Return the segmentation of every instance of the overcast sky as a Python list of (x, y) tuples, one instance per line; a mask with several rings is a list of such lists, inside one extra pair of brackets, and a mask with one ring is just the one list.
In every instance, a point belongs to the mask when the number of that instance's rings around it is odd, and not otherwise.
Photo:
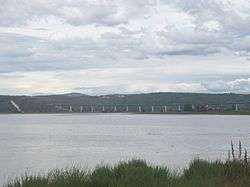
[(221, 93), (225, 92), (250, 93), (250, 0), (99, 0), (0, 0), (0, 94), (43, 94), (77, 92), (94, 95), (118, 93), (165, 92), (200, 92)]

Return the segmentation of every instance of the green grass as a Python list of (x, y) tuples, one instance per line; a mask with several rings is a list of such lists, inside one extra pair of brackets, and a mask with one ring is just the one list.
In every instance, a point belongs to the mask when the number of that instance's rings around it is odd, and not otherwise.
[(4, 186), (5, 187), (166, 187), (218, 187), (250, 187), (250, 164), (244, 161), (238, 160), (228, 161), (224, 162), (218, 161), (211, 162), (197, 159), (192, 161), (186, 169), (179, 173), (172, 171), (165, 167), (157, 166), (152, 166), (141, 160), (133, 160), (126, 162), (121, 162), (114, 166), (100, 166), (91, 171), (75, 168), (60, 170), (56, 169), (51, 171), (45, 175), (36, 175), (30, 176), (26, 175)]

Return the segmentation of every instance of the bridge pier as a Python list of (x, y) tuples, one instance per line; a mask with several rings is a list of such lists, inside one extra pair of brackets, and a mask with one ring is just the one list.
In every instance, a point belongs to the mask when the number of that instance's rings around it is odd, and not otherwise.
[(178, 112), (181, 112), (181, 105), (178, 105), (178, 109), (177, 107)]
[(69, 108), (69, 112), (73, 112), (72, 107), (70, 104)]
[(240, 110), (239, 109), (238, 104), (235, 104), (235, 110), (236, 112)]
[(129, 112), (129, 108), (130, 107), (126, 106), (126, 112)]
[(154, 106), (151, 106), (151, 112), (154, 113)]
[(166, 114), (167, 110), (167, 106), (164, 106), (164, 111)]

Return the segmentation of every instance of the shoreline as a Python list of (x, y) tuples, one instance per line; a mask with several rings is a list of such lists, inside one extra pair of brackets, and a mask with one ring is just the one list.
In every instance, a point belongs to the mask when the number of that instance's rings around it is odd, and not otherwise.
[(18, 113), (0, 113), (0, 115), (15, 115), (19, 114), (20, 115), (37, 114), (45, 115), (46, 114), (79, 114), (77, 115), (83, 114), (81, 115), (88, 114), (128, 114), (133, 115), (131, 114), (142, 115), (250, 115), (250, 111), (241, 111), (237, 112), (163, 112), (141, 112), (81, 112), (70, 112), (72, 113), (67, 112), (63, 112), (47, 113), (40, 112)]

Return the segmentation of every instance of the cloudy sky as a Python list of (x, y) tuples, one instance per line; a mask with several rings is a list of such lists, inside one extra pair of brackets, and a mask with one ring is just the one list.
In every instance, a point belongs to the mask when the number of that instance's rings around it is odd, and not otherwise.
[(250, 93), (250, 0), (0, 0), (0, 94), (27, 94), (31, 95), (42, 94), (77, 92), (94, 95), (114, 93), (170, 92), (200, 92), (221, 93), (225, 92)]

